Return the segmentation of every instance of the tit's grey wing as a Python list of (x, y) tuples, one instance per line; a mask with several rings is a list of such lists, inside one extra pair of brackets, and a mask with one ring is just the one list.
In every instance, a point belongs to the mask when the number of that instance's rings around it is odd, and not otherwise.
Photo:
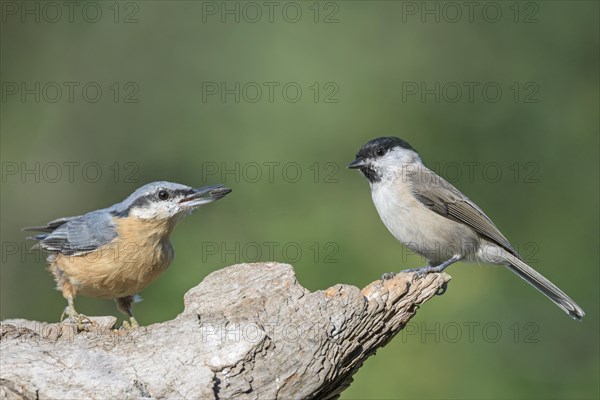
[(83, 255), (93, 251), (111, 242), (117, 235), (112, 215), (101, 210), (89, 213), (82, 216), (69, 218), (48, 234), (41, 234), (30, 238), (40, 242), (35, 246), (53, 253), (59, 253), (65, 255)]
[(410, 172), (411, 187), (414, 197), (424, 205), (436, 213), (452, 220), (465, 224), (484, 237), (508, 251), (515, 256), (520, 258), (512, 246), (486, 214), (474, 203), (451, 184), (427, 168), (422, 167), (417, 170)]

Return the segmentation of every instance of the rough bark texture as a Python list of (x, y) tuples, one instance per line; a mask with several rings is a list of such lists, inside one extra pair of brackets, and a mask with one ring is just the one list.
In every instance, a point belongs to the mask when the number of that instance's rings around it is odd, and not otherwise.
[(0, 399), (29, 398), (81, 399), (86, 398), (132, 398), (335, 399), (352, 381), (352, 377), (366, 359), (395, 336), (416, 312), (418, 306), (435, 295), (451, 278), (445, 274), (434, 274), (418, 277), (413, 273), (401, 274), (390, 280), (373, 282), (363, 289), (340, 284), (323, 291), (310, 292), (298, 284), (292, 266), (276, 263), (237, 264), (213, 273), (184, 296), (185, 310), (173, 320), (130, 331), (112, 330), (115, 317), (96, 317), (88, 331), (78, 332), (68, 324), (51, 324), (22, 320), (3, 320), (0, 329)]

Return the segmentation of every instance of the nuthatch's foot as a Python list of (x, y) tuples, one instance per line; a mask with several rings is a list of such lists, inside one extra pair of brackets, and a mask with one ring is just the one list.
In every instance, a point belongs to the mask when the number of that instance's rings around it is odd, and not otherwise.
[(137, 321), (133, 316), (132, 318), (131, 316), (130, 321), (123, 321), (121, 329), (127, 330), (131, 330), (139, 328), (139, 325)]
[(67, 314), (69, 322), (76, 326), (79, 331), (83, 331), (87, 329), (91, 325), (96, 323), (88, 317), (82, 314), (77, 313), (74, 308), (67, 306), (63, 312), (60, 319), (61, 323), (65, 318)]

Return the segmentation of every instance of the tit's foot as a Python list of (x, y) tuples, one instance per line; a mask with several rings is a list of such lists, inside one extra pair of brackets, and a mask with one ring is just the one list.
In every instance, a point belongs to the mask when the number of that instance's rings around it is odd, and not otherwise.
[(446, 267), (428, 265), (428, 266), (417, 268), (408, 269), (402, 272), (413, 272), (418, 276), (420, 277), (431, 273), (437, 273), (442, 272), (445, 268)]
[(429, 267), (424, 267), (414, 268), (402, 270), (399, 272), (387, 272), (382, 274), (380, 278), (382, 280), (388, 280), (393, 278), (399, 274), (402, 273), (410, 273), (417, 272), (419, 276), (428, 272), (421, 272), (424, 270)]
[(424, 267), (406, 270), (402, 272), (415, 272), (417, 276), (422, 276), (426, 274), (433, 273), (440, 273), (444, 271), (447, 267), (458, 261), (463, 257), (460, 256), (454, 256), (447, 260), (436, 266), (430, 264)]
[[(419, 277), (431, 273), (440, 273), (446, 269), (450, 265), (460, 260), (463, 257), (455, 255), (451, 258), (436, 266), (431, 265), (431, 264), (424, 267), (407, 269), (401, 271), (401, 273), (415, 273)], [(397, 275), (396, 273), (386, 273), (381, 276), (382, 280), (390, 279)]]
[(403, 273), (417, 273), (417, 276), (421, 276), (426, 274), (430, 272), (430, 268), (433, 268), (429, 265), (426, 265), (428, 266), (413, 268), (407, 269), (400, 271)]
[(133, 316), (132, 318), (131, 316), (130, 321), (123, 321), (121, 329), (128, 330), (134, 330), (140, 327), (137, 321)]

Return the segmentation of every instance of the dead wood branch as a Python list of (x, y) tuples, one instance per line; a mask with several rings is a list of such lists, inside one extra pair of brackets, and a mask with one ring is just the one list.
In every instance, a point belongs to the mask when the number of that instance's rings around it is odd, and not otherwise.
[(392, 339), (407, 323), (421, 304), (434, 296), (451, 278), (445, 274), (432, 274), (417, 278), (413, 273), (401, 274), (390, 280), (373, 282), (363, 289), (340, 284), (323, 291), (310, 292), (298, 284), (292, 266), (276, 263), (237, 264), (212, 273), (184, 296), (185, 310), (173, 320), (126, 332), (112, 330), (115, 317), (97, 317), (88, 332), (76, 332), (71, 325), (20, 320), (2, 321), (0, 333), (0, 399), (29, 398), (81, 399), (86, 398), (157, 398), (310, 399), (335, 399), (352, 381), (352, 376), (369, 356)]

